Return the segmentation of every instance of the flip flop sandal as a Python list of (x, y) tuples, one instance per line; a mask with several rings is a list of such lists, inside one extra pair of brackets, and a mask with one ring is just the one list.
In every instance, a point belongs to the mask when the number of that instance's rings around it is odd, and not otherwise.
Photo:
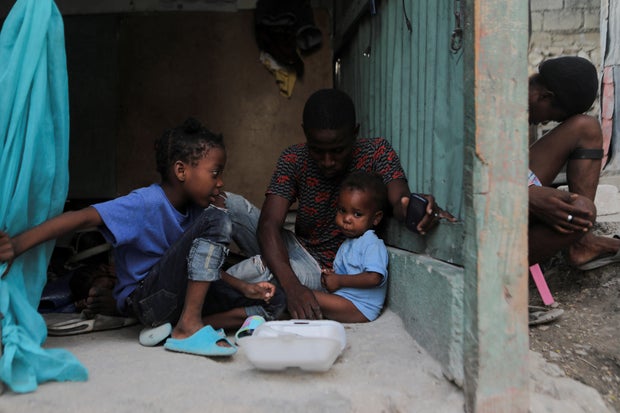
[[(225, 337), (222, 337), (221, 332), (214, 330), (209, 324), (189, 337), (184, 339), (180, 339), (168, 338), (164, 345), (165, 349), (172, 351), (204, 356), (231, 356), (237, 352), (237, 348)], [(221, 346), (217, 344), (223, 341), (230, 346)]]
[(257, 315), (253, 315), (248, 317), (244, 322), (240, 328), (235, 335), (235, 344), (238, 345), (241, 338), (247, 337), (252, 335), (256, 328), (267, 321), (261, 316)]
[(528, 306), (529, 314), (529, 320), (528, 322), (529, 326), (534, 326), (536, 325), (549, 323), (556, 320), (560, 318), (564, 312), (564, 309), (532, 306)]
[(605, 266), (611, 264), (620, 262), (620, 249), (615, 254), (611, 254), (603, 256), (601, 256), (590, 261), (577, 267), (580, 270), (584, 271), (591, 270)]
[(82, 312), (80, 317), (47, 325), (49, 336), (60, 336), (73, 335), (105, 330), (116, 329), (137, 324), (137, 320), (133, 318), (97, 314), (91, 317)]

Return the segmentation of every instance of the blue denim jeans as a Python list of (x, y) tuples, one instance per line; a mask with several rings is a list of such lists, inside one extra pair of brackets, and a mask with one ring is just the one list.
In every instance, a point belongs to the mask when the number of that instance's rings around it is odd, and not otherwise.
[(232, 235), (233, 239), (240, 249), (243, 254), (247, 256), (260, 255), (260, 249), (257, 237), (257, 228), (260, 215), (260, 210), (243, 197), (237, 194), (226, 192), (226, 207), (232, 220)]
[(146, 326), (156, 326), (168, 322), (176, 324), (183, 309), (188, 279), (203, 281), (214, 281), (220, 279), (220, 271), (228, 252), (227, 247), (231, 239), (232, 224), (228, 212), (210, 205), (200, 216), (186, 232), (172, 245), (129, 297), (127, 301), (127, 308)]
[[(242, 251), (251, 257), (225, 270), (237, 278), (250, 282), (267, 281), (273, 281), (274, 276), (265, 266), (261, 257), (256, 234), (260, 210), (244, 198), (239, 195), (227, 192), (227, 198), (226, 205), (230, 213), (233, 227), (233, 239)], [(323, 290), (320, 282), (321, 272), (320, 265), (304, 247), (299, 243), (293, 232), (283, 229), (282, 234), (289, 256), (290, 265), (301, 283), (312, 290)]]

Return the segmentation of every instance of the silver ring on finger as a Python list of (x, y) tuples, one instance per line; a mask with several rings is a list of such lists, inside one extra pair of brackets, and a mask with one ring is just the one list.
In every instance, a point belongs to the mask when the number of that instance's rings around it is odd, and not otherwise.
[(570, 224), (573, 220), (574, 218), (570, 213), (567, 218), (567, 220)]

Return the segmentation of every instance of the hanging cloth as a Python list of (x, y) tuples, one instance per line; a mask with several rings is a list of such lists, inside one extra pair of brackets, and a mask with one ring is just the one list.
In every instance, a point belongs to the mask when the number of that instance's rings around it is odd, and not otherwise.
[(311, 3), (307, 0), (257, 0), (255, 14), (255, 34), (259, 49), (269, 54), (279, 65), (296, 73), (296, 77), (302, 79), (304, 71), (304, 64), (298, 52), (308, 53), (320, 47), (322, 40), (322, 33), (315, 25)]
[[(0, 196), (0, 229), (12, 237), (62, 212), (68, 188), (68, 137), (69, 133), (68, 86), (62, 17), (52, 0), (17, 0), (7, 17), (0, 33)], [(36, 309), (47, 279), (46, 270), (54, 244), (52, 240), (34, 248), (15, 259), (9, 271), (0, 281), (0, 313), (4, 316), (2, 320), (2, 344), (4, 348), (0, 360), (0, 380), (14, 391), (21, 393), (34, 391), (40, 383), (51, 380), (64, 381), (85, 381), (89, 375), (83, 365), (68, 351), (60, 349), (45, 349), (41, 347), (47, 336), (46, 324)], [(8, 264), (0, 262), (0, 276), (5, 272)]]

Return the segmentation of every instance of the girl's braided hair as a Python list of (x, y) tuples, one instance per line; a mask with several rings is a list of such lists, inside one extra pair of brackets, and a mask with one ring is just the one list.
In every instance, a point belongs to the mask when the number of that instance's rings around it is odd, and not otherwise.
[(211, 148), (219, 147), (217, 148), (225, 149), (222, 135), (211, 132), (195, 119), (190, 117), (182, 125), (172, 129), (166, 130), (162, 136), (155, 141), (156, 161), (156, 168), (163, 181), (167, 180), (172, 166), (177, 160), (192, 165), (196, 165), (198, 161), (206, 155)]

